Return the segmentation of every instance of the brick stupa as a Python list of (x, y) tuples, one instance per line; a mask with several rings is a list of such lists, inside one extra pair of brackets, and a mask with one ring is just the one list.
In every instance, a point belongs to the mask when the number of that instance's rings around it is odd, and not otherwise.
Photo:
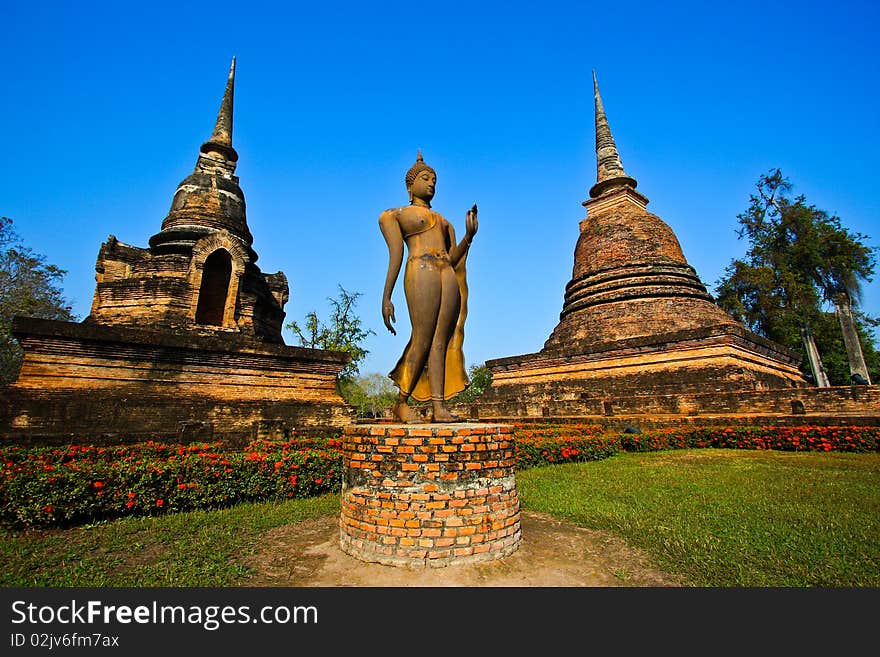
[(136, 326), (167, 330), (182, 330), (204, 334), (237, 334), (264, 342), (282, 344), (283, 307), (288, 299), (288, 283), (284, 273), (264, 274), (256, 264), (258, 257), (252, 246), (253, 238), (247, 225), (245, 199), (235, 172), (238, 155), (232, 144), (235, 63), (233, 59), (225, 91), (212, 135), (201, 147), (194, 171), (179, 184), (160, 232), (150, 238), (148, 249), (124, 244), (111, 235), (101, 247), (96, 265), (96, 288), (89, 322), (108, 325)]
[(658, 396), (696, 393), (804, 387), (806, 383), (798, 368), (799, 354), (754, 334), (717, 306), (685, 256), (673, 231), (661, 218), (647, 211), (648, 199), (637, 190), (637, 181), (624, 171), (608, 122), (594, 73), (597, 179), (583, 205), (587, 211), (575, 250), (573, 276), (567, 285), (559, 322), (540, 352), (486, 361), (494, 382), (479, 404), (479, 417), (495, 419), (555, 415), (611, 415), (624, 397), (633, 411), (664, 405)]
[(234, 58), (211, 138), (202, 145), (194, 171), (179, 184), (160, 231), (149, 239), (149, 249), (125, 244), (112, 236), (101, 246), (96, 265), (96, 287), (90, 315), (81, 324), (17, 317), (12, 330), (26, 352), (18, 380), (2, 392), (9, 401), (0, 411), (0, 435), (9, 440), (42, 442), (143, 440), (148, 437), (182, 441), (216, 439), (239, 444), (254, 438), (284, 436), (292, 432), (338, 430), (354, 421), (354, 412), (337, 393), (336, 378), (350, 357), (341, 352), (285, 346), (281, 332), (289, 290), (284, 273), (264, 274), (259, 268), (247, 222), (244, 195), (235, 172), (238, 155), (232, 145), (235, 62)]

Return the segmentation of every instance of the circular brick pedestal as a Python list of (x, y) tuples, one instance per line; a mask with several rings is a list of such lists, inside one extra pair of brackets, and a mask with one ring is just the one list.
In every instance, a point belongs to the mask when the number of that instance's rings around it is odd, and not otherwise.
[(514, 442), (510, 427), (488, 424), (366, 424), (347, 427), (343, 436), (344, 468), (340, 524), (340, 547), (344, 552), (365, 561), (408, 567), (443, 566), (498, 559), (514, 552), (521, 543), (520, 509), (515, 480)]

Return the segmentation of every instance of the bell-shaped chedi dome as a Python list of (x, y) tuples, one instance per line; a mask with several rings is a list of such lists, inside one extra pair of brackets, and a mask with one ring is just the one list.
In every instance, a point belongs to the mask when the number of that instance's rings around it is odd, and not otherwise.
[(258, 258), (251, 248), (253, 238), (247, 226), (245, 197), (240, 187), (238, 177), (234, 175), (238, 156), (232, 145), (235, 62), (233, 58), (225, 91), (211, 137), (203, 144), (193, 173), (180, 183), (173, 197), (171, 207), (161, 226), (161, 232), (149, 239), (150, 247), (153, 254), (174, 253), (189, 253), (198, 240), (216, 231), (227, 231), (236, 238), (249, 253), (252, 263)]
[(584, 349), (596, 344), (658, 335), (696, 328), (738, 324), (733, 318), (717, 307), (693, 268), (688, 263), (671, 227), (646, 209), (648, 199), (636, 190), (637, 181), (625, 172), (610, 129), (594, 72), (597, 180), (590, 190), (590, 199), (584, 202), (588, 215), (580, 224), (580, 233), (574, 256), (573, 276), (567, 287), (559, 324), (545, 344), (545, 351)]

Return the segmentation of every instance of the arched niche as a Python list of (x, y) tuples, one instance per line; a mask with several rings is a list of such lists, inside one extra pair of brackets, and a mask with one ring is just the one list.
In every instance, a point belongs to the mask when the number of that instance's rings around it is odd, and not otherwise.
[(204, 261), (196, 306), (195, 320), (197, 324), (217, 326), (224, 326), (228, 301), (233, 268), (231, 254), (226, 250), (221, 248), (211, 253)]
[[(198, 241), (193, 247), (193, 252), (188, 276), (192, 295), (189, 319), (197, 324), (230, 328), (236, 328), (236, 317), (240, 279), (249, 260), (249, 255), (239, 241), (225, 231), (219, 231)], [(227, 280), (222, 313), (218, 323), (220, 296)], [(203, 293), (209, 294), (203, 300)], [(230, 270), (227, 277), (227, 264)]]

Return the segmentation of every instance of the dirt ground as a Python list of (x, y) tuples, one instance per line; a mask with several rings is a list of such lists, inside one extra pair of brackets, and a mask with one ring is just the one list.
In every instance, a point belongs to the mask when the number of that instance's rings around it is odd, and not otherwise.
[(248, 558), (248, 563), (257, 573), (244, 584), (249, 586), (348, 587), (671, 587), (684, 585), (680, 578), (653, 568), (644, 555), (608, 533), (584, 529), (543, 514), (522, 512), (523, 541), (519, 549), (510, 556), (490, 562), (442, 567), (406, 568), (364, 562), (342, 552), (338, 545), (338, 518), (333, 516), (278, 528), (266, 534), (256, 552)]

